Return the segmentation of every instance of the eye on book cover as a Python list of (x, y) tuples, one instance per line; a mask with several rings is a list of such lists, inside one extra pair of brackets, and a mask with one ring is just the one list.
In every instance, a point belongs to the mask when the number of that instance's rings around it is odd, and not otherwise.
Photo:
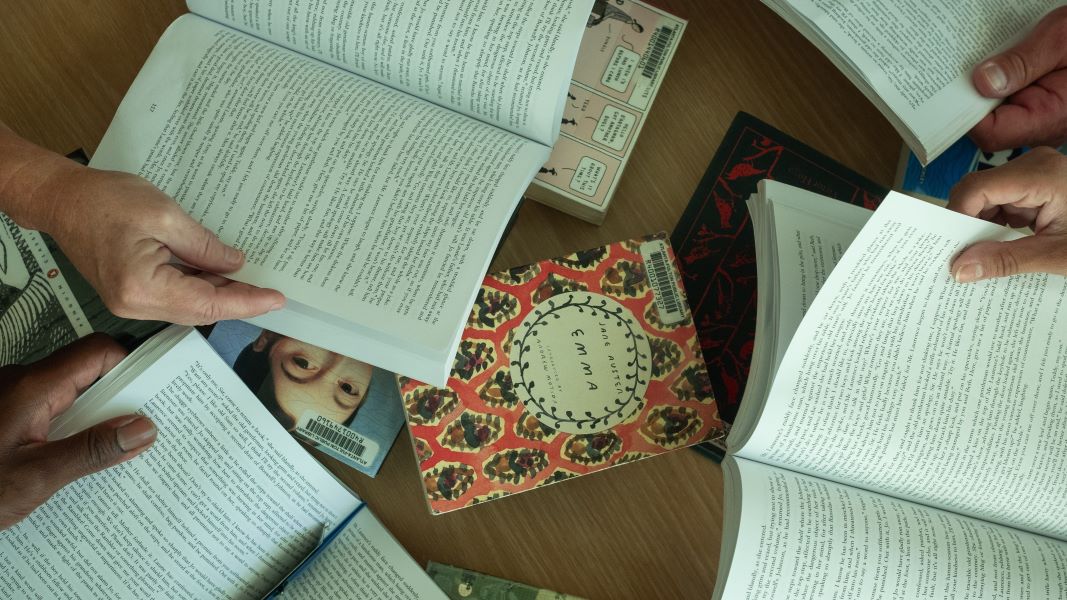
[(725, 436), (673, 255), (664, 233), (602, 247), (486, 276), (468, 321), (446, 389), (400, 378), (405, 410), (431, 512), (439, 514)]

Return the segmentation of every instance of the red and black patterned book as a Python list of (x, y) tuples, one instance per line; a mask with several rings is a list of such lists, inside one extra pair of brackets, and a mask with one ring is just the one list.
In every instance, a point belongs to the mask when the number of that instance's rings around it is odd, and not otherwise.
[(446, 388), (436, 387), (405, 378), (400, 379), (405, 411), (430, 509), (437, 514), (506, 496), (703, 442), (724, 443), (726, 430), (718, 412), (672, 252), (665, 233), (588, 250), (486, 276), (468, 320)]
[(754, 239), (745, 200), (756, 191), (759, 180), (771, 179), (871, 209), (875, 208), (889, 191), (753, 116), (739, 111), (698, 188), (672, 234), (671, 241), (678, 257), (684, 283), (721, 417), (728, 423), (732, 423), (743, 394), (748, 375), (755, 333), (756, 303), (756, 269)]

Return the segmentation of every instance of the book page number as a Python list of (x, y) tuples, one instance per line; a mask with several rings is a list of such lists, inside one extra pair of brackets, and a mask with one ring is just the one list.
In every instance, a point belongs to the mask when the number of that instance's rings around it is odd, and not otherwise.
[(152, 113), (156, 112), (157, 108), (158, 108), (158, 104), (154, 103), (152, 103), (149, 108), (149, 112)]

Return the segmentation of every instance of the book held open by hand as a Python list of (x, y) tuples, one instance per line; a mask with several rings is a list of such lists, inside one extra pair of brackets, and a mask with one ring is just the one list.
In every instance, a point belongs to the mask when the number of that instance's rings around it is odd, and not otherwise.
[(797, 29), (831, 61), (884, 114), (924, 165), (933, 161), (996, 107), (1000, 101), (982, 97), (972, 84), (971, 72), (983, 60), (1019, 41), (1049, 11), (1064, 3), (1060, 0), (989, 0), (981, 3), (950, 0), (878, 0), (859, 2), (840, 0), (763, 0), (769, 7)]
[(1022, 234), (892, 192), (875, 213), (768, 180), (750, 202), (757, 241), (760, 316), (749, 386), (727, 442), (731, 456), (723, 463), (725, 499), (723, 545), (715, 598), (995, 598), (1063, 598), (1067, 593), (1067, 424), (1067, 341), (1062, 334), (1067, 278), (1044, 274), (1027, 274), (969, 284), (956, 283), (948, 271), (951, 259), (965, 246), (981, 240), (1011, 240)]
[(247, 255), (246, 265), (232, 279), (282, 291), (289, 300), (287, 308), (253, 320), (256, 325), (392, 371), (443, 385), (481, 277), (520, 198), (549, 155), (558, 134), (567, 90), (592, 1), (488, 2), (395, 0), (388, 3), (332, 1), (309, 3), (292, 0), (188, 0), (191, 13), (176, 20), (163, 35), (121, 105), (92, 162), (93, 167), (138, 173), (175, 198), (185, 211)]
[[(156, 598), (261, 598), (288, 580), (282, 598), (354, 597), (411, 600), (445, 597), (367, 508), (294, 440), (194, 329), (172, 326), (150, 339), (82, 395), (71, 408), (53, 421), (48, 439), (60, 439), (116, 416), (137, 413), (151, 418), (159, 429), (157, 441), (140, 457), (69, 484), (18, 525), (0, 533), (0, 587), (5, 597)], [(300, 576), (288, 577), (299, 566)]]

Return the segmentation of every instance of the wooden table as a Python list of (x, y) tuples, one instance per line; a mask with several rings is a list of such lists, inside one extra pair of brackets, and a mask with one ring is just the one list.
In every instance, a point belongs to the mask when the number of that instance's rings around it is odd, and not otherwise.
[[(431, 518), (426, 508), (408, 435), (402, 431), (378, 478), (372, 480), (328, 460), (324, 460), (362, 496), (419, 563), (434, 560), (589, 598), (709, 598), (714, 585), (718, 561), (723, 504), (721, 471), (715, 463), (693, 451), (684, 450), (456, 513)], [(650, 232), (673, 228), (735, 113), (741, 109), (755, 114), (877, 182), (891, 185), (901, 141), (889, 125), (849, 82), (803, 38), (755, 0), (657, 0), (660, 6), (691, 21), (605, 224), (597, 228), (528, 201), (493, 267), (509, 267)], [(95, 149), (124, 93), (165, 27), (186, 9), (183, 0), (103, 0), (86, 4), (76, 0), (6, 0), (0, 14), (0, 119), (28, 139), (59, 152)]]

